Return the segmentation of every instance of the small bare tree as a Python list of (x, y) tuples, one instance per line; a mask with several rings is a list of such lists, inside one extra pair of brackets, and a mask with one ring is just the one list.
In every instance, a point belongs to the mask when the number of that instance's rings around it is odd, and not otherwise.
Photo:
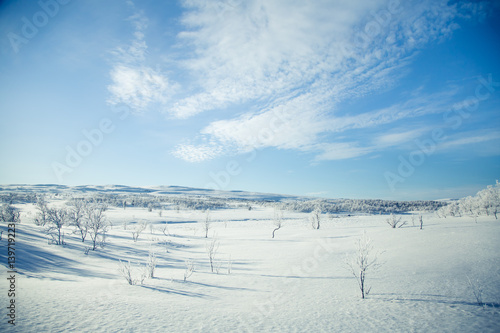
[(162, 233), (166, 236), (170, 236), (170, 233), (168, 229), (168, 223), (166, 220), (165, 223), (163, 227), (161, 227), (161, 229)]
[(184, 282), (186, 282), (189, 277), (193, 274), (195, 270), (195, 266), (193, 261), (191, 260), (187, 260), (186, 262), (185, 260), (185, 265), (184, 278)]
[(155, 253), (150, 251), (146, 265), (147, 269), (147, 277), (150, 278), (154, 278), (154, 275), (157, 264), (157, 258)]
[(40, 226), (45, 226), (45, 223), (46, 225), (48, 219), (47, 214), (48, 208), (47, 204), (45, 200), (45, 197), (42, 196), (38, 198), (36, 203), (37, 213), (34, 220), (35, 225)]
[(49, 208), (47, 211), (47, 220), (49, 224), (46, 230), (46, 234), (52, 236), (52, 242), (58, 245), (64, 245), (64, 242), (62, 230), (63, 226), (67, 224), (69, 219), (69, 215), (67, 210), (63, 208)]
[(419, 216), (420, 230), (424, 229), (423, 228), (423, 217), (424, 216), (420, 215)]
[(120, 260), (119, 270), (120, 274), (125, 278), (129, 285), (134, 285), (136, 284), (136, 280), (133, 278), (132, 273), (132, 269), (130, 261), (124, 262)]
[(274, 240), (275, 234), (275, 232), (280, 229), (283, 225), (283, 211), (276, 208), (274, 210), (274, 216), (273, 223), (275, 228), (274, 229), (272, 233), (272, 237)]
[(80, 235), (82, 242), (85, 242), (86, 237), (88, 234), (89, 225), (88, 227), (88, 221), (85, 217), (85, 211), (87, 203), (85, 200), (79, 199), (74, 199), (71, 203), (71, 207), (68, 212), (70, 221), (71, 224), (75, 226), (76, 230)]
[(477, 304), (480, 306), (484, 306), (483, 297), (483, 290), (482, 285), (479, 280), (480, 279), (473, 280), (472, 281), (468, 275), (466, 275), (468, 285), (473, 294)]
[(373, 247), (371, 239), (367, 237), (366, 232), (364, 232), (361, 238), (358, 239), (356, 245), (357, 248), (355, 256), (350, 258), (346, 257), (345, 263), (347, 268), (356, 279), (360, 290), (362, 299), (364, 299), (369, 293), (372, 287), (368, 287), (366, 283), (366, 278), (369, 271), (377, 269), (380, 265), (378, 262), (378, 254), (373, 252)]
[(142, 222), (144, 223), (137, 224), (134, 231), (132, 233), (132, 237), (134, 242), (138, 242), (137, 241), (140, 235), (146, 228), (147, 223), (146, 222)]
[(108, 230), (109, 224), (106, 219), (105, 214), (107, 207), (106, 205), (102, 203), (90, 202), (87, 206), (85, 212), (85, 217), (88, 223), (89, 233), (92, 240), (92, 250), (95, 250), (99, 244), (99, 239), (102, 246), (105, 241), (105, 235)]
[(218, 250), (219, 244), (217, 240), (216, 236), (214, 233), (213, 239), (209, 242), (206, 243), (206, 251), (209, 258), (209, 259), (210, 266), (212, 274), (214, 271), (215, 265), (215, 258)]
[(143, 267), (138, 263), (138, 273), (132, 266), (129, 260), (125, 262), (120, 260), (118, 269), (121, 275), (125, 278), (129, 285), (135, 285), (140, 284), (142, 285), (147, 277), (148, 271), (147, 266)]
[(402, 218), (393, 214), (391, 214), (389, 218), (386, 219), (386, 222), (393, 228), (399, 228), (403, 227), (407, 223), (406, 221), (402, 221)]

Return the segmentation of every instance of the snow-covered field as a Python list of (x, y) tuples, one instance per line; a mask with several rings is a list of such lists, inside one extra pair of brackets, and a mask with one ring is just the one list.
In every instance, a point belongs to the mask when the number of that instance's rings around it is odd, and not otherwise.
[[(7, 261), (7, 225), (2, 223), (3, 237), (0, 242), (2, 313), (0, 331), (35, 332), (360, 332), (500, 332), (500, 222), (493, 217), (467, 218), (438, 218), (432, 213), (423, 214), (423, 231), (407, 214), (401, 217), (409, 222), (404, 227), (393, 229), (386, 223), (387, 215), (334, 216), (322, 214), (320, 230), (311, 229), (310, 214), (285, 211), (283, 225), (272, 240), (274, 209), (268, 205), (254, 206), (252, 210), (242, 208), (210, 210), (210, 228), (205, 239), (206, 212), (181, 210), (149, 211), (145, 208), (109, 208), (105, 215), (112, 224), (104, 247), (84, 254), (90, 239), (82, 243), (72, 226), (64, 227), (66, 246), (49, 244), (42, 227), (34, 225), (35, 206), (31, 204), (16, 205), (21, 211), (21, 223), (16, 225), (15, 327), (8, 323), (9, 287)], [(367, 298), (362, 300), (357, 282), (345, 265), (346, 258), (356, 254), (356, 241), (365, 233), (373, 241), (372, 255), (378, 255), (379, 269), (367, 272), (366, 284), (372, 288)], [(146, 279), (143, 284), (129, 285), (119, 271), (120, 263), (130, 260), (134, 276), (138, 277), (151, 252), (157, 257), (155, 277)], [(218, 246), (212, 273), (206, 248), (215, 238)], [(142, 222), (148, 224), (135, 243), (131, 234)], [(474, 287), (482, 288), (483, 306), (478, 305), (473, 293)], [(184, 281), (186, 262), (194, 263), (194, 272)]]

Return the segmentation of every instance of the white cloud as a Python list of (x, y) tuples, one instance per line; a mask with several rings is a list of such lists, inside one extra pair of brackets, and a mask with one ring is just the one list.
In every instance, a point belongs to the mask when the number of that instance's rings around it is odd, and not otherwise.
[[(165, 106), (170, 97), (173, 95), (178, 88), (178, 84), (172, 82), (164, 75), (159, 71), (145, 65), (147, 49), (144, 32), (148, 26), (148, 21), (142, 12), (138, 12), (129, 18), (135, 28), (134, 37), (130, 44), (116, 49), (112, 52), (114, 59), (114, 64), (110, 72), (110, 77), (113, 83), (108, 86), (108, 90), (111, 94), (107, 102), (113, 105), (120, 104), (126, 104), (135, 112), (139, 113), (144, 111), (149, 107), (153, 105), (160, 105), (160, 108)], [(129, 1), (129, 5), (133, 7), (133, 3)]]
[[(387, 1), (359, 2), (323, 2), (315, 7), (304, 1), (250, 1), (231, 6), (208, 4), (203, 0), (184, 1), (188, 11), (182, 22), (189, 28), (179, 36), (194, 48), (193, 56), (181, 63), (189, 70), (197, 73), (197, 90), (187, 97), (176, 102), (170, 112), (176, 117), (187, 118), (204, 111), (220, 109), (250, 101), (268, 105), (248, 112), (235, 118), (212, 122), (201, 131), (202, 136), (217, 143), (222, 150), (241, 151), (269, 147), (307, 151), (321, 151), (316, 160), (350, 158), (363, 155), (382, 145), (394, 145), (405, 140), (404, 134), (381, 137), (371, 149), (359, 142), (335, 143), (335, 139), (324, 140), (325, 134), (379, 126), (408, 118), (443, 112), (443, 107), (456, 92), (452, 90), (432, 95), (416, 97), (384, 109), (354, 115), (338, 109), (339, 103), (348, 99), (357, 98), (394, 84), (404, 72), (414, 52), (429, 42), (450, 34), (457, 26), (453, 23), (458, 11), (457, 6), (448, 5), (446, 1), (431, 1), (404, 3), (389, 8)], [(271, 129), (276, 110), (284, 110), (290, 117), (277, 129)]]
[(410, 141), (414, 140), (422, 135), (422, 134), (430, 132), (427, 128), (423, 129), (417, 129), (401, 132), (386, 134), (381, 135), (374, 140), (377, 145), (387, 147), (393, 146), (397, 146)]
[(315, 161), (332, 160), (338, 160), (355, 158), (361, 156), (371, 153), (375, 150), (373, 147), (360, 147), (355, 143), (350, 142), (348, 143), (327, 143), (319, 145), (318, 148), (323, 151), (315, 157)]
[(453, 137), (449, 140), (440, 144), (437, 149), (445, 150), (447, 149), (458, 148), (462, 146), (482, 143), (500, 139), (500, 132), (496, 131), (481, 131), (481, 133), (461, 133)]
[(118, 104), (122, 103), (126, 104), (137, 112), (144, 110), (153, 103), (165, 103), (176, 87), (175, 85), (170, 83), (167, 78), (149, 67), (136, 67), (118, 64), (111, 70), (110, 75), (113, 82), (108, 88), (111, 93), (111, 97), (108, 101), (112, 104)]
[[(160, 103), (160, 110), (180, 119), (186, 119), (208, 111), (223, 114), (224, 118), (207, 124), (194, 138), (176, 147), (174, 155), (188, 161), (211, 159), (227, 152), (245, 152), (255, 149), (270, 147), (318, 153), (315, 160), (332, 160), (358, 157), (385, 147), (398, 145), (420, 135), (418, 130), (408, 133), (387, 133), (375, 136), (375, 142), (366, 142), (354, 137), (348, 140), (337, 137), (344, 132), (377, 127), (407, 119), (443, 112), (456, 92), (452, 89), (431, 95), (417, 95), (386, 108), (359, 113), (340, 108), (341, 103), (393, 86), (404, 75), (416, 52), (429, 43), (447, 37), (458, 27), (454, 20), (472, 9), (442, 0), (401, 2), (384, 0), (364, 1), (319, 1), (315, 3), (299, 0), (232, 0), (212, 2), (201, 0), (183, 0), (185, 11), (180, 22), (186, 28), (177, 35), (183, 58), (172, 61), (173, 66), (180, 66), (187, 78), (183, 86), (145, 65), (146, 54), (145, 31), (149, 21), (140, 13), (130, 18), (136, 29), (133, 41), (126, 47), (116, 50), (117, 63), (111, 72), (113, 83), (109, 88), (112, 103), (123, 102), (143, 111), (155, 103)], [(227, 114), (230, 107), (236, 107), (240, 113), (234, 117)], [(182, 91), (182, 97), (173, 94)]]
[(207, 144), (200, 145), (180, 144), (175, 149), (172, 153), (176, 157), (186, 161), (194, 163), (212, 159), (216, 157), (220, 154), (220, 149), (219, 147)]
[(207, 5), (205, 1), (193, 1), (185, 2), (189, 9), (188, 13), (184, 16), (183, 22), (190, 30), (180, 34), (181, 38), (194, 47), (194, 56), (184, 61), (184, 66), (196, 74), (199, 92), (177, 102), (172, 111), (177, 117), (186, 117), (208, 110), (225, 107), (231, 104), (289, 94), (291, 90), (299, 88), (316, 80), (318, 76), (339, 70), (345, 57), (341, 52), (349, 42), (352, 27), (360, 23), (361, 18), (379, 7), (382, 1), (373, 1), (363, 7), (355, 2), (334, 3), (322, 2), (319, 6), (302, 1), (255, 1), (241, 2), (234, 7), (213, 4)]

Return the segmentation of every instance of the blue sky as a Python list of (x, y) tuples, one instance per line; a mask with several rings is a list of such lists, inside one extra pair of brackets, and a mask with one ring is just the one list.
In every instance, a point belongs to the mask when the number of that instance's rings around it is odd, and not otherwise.
[(265, 0), (105, 1), (40, 0), (36, 1), (4, 1), (0, 6), (0, 110), (2, 117), (0, 128), (0, 183), (122, 184), (131, 185), (175, 185), (331, 197), (403, 199), (433, 199), (468, 196), (500, 178), (500, 42), (499, 6), (493, 1), (325, 1)]

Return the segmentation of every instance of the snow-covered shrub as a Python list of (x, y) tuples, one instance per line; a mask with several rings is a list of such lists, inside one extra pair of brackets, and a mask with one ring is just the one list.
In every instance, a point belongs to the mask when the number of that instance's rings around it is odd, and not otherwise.
[(209, 259), (210, 266), (212, 274), (214, 272), (215, 264), (215, 260), (219, 245), (219, 243), (216, 238), (215, 233), (212, 241), (206, 243), (206, 251), (209, 258)]
[(386, 219), (386, 222), (393, 228), (400, 228), (406, 225), (406, 221), (402, 221), (402, 217), (401, 216), (397, 216), (393, 214), (391, 214), (389, 218)]
[(147, 269), (144, 267), (143, 269), (139, 264), (138, 271), (133, 268), (129, 260), (126, 262), (120, 260), (119, 263), (119, 271), (124, 278), (125, 278), (129, 285), (143, 284), (147, 276)]
[(452, 216), (457, 217), (466, 215), (476, 218), (481, 215), (493, 216), (498, 220), (498, 213), (500, 209), (500, 183), (497, 181), (495, 185), (491, 185), (480, 191), (474, 196), (469, 196), (456, 201), (451, 202), (437, 211), (437, 215), (441, 217)]
[(3, 204), (0, 208), (0, 221), (5, 222), (11, 222), (18, 223), (21, 221), (20, 218), (20, 212), (14, 207), (9, 204)]
[(134, 242), (138, 242), (137, 241), (141, 233), (146, 229), (147, 224), (146, 222), (142, 222), (144, 223), (137, 224), (133, 232), (132, 233), (132, 237)]
[(191, 260), (187, 260), (186, 262), (185, 260), (185, 265), (184, 278), (184, 282), (193, 274), (195, 270), (195, 266), (193, 261)]
[(147, 272), (147, 277), (150, 278), (154, 278), (154, 275), (157, 264), (157, 258), (155, 253), (150, 251), (148, 257), (147, 264), (146, 262)]
[(471, 280), (466, 274), (467, 282), (468, 286), (474, 296), (476, 302), (479, 306), (483, 306), (484, 305), (483, 300), (483, 290), (482, 285), (479, 280), (480, 279)]

